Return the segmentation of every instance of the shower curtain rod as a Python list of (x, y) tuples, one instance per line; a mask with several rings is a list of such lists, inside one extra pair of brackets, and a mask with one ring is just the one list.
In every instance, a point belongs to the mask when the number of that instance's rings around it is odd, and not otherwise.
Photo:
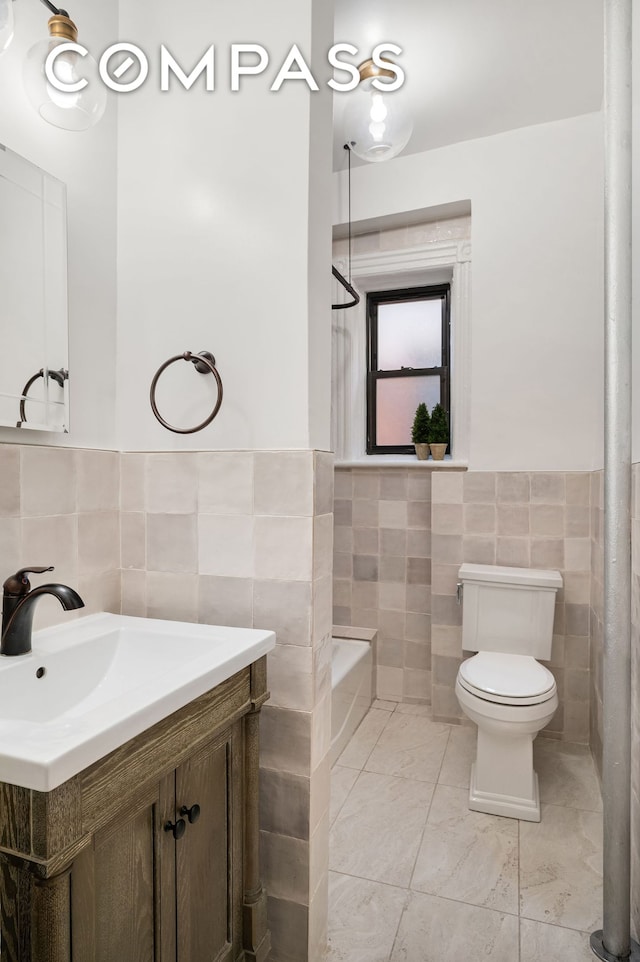
[(344, 148), (348, 153), (348, 263), (349, 277), (348, 281), (335, 266), (332, 266), (332, 274), (353, 299), (349, 302), (332, 304), (332, 310), (339, 310), (352, 308), (360, 303), (360, 295), (354, 288), (351, 283), (351, 174), (351, 149), (348, 144), (344, 144)]
[(353, 299), (352, 301), (343, 303), (332, 304), (332, 310), (347, 309), (356, 306), (360, 301), (360, 296), (354, 288), (340, 272), (336, 267), (332, 265), (332, 273), (335, 278), (350, 295)]

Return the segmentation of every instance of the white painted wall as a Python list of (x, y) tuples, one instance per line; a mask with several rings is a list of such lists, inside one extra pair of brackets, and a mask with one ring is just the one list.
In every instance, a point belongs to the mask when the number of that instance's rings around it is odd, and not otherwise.
[(333, 38), (334, 22), (334, 0), (316, 0), (313, 7), (312, 53), (321, 89), (312, 99), (311, 106), (309, 153), (310, 176), (309, 187), (308, 276), (308, 331), (309, 448), (331, 450), (331, 368), (332, 278), (330, 270), (331, 260), (331, 201), (333, 185), (331, 153), (327, 154), (326, 146), (333, 136), (333, 110), (332, 97), (324, 84), (333, 75), (326, 65), (327, 38)]
[[(471, 393), (470, 468), (481, 470), (588, 470), (602, 466), (603, 342), (603, 182), (602, 116), (591, 114), (395, 159), (388, 163), (356, 167), (352, 173), (352, 215), (354, 222), (470, 199), (472, 214)], [(346, 174), (335, 174), (334, 225), (346, 221)]]
[[(150, 52), (152, 76), (142, 89), (119, 99), (118, 281), (119, 285), (118, 442), (123, 449), (236, 449), (329, 447), (331, 210), (331, 103), (328, 94), (313, 94), (313, 108), (306, 84), (287, 84), (276, 94), (268, 89), (292, 42), (297, 42), (308, 59), (311, 52), (324, 58), (332, 40), (332, 4), (321, 0), (282, 0), (275, 7), (248, 0), (232, 4), (212, 4), (206, 0), (191, 0), (176, 13), (175, 3), (162, 0), (155, 4), (120, 3), (120, 34)], [(148, 397), (151, 378), (162, 361), (188, 350), (213, 352), (224, 382), (224, 404), (216, 420), (201, 433), (185, 436), (168, 433), (152, 416)], [(213, 381), (181, 361), (168, 370), (159, 384), (158, 401), (164, 418), (177, 425), (195, 424), (206, 416), (215, 398)], [(205, 93), (201, 80), (193, 89), (160, 94), (157, 53), (163, 42), (185, 68), (191, 69), (211, 42), (217, 46), (216, 92)], [(257, 42), (267, 47), (273, 63), (264, 76), (246, 79), (239, 94), (229, 91), (229, 47), (232, 42)]]
[[(79, 447), (114, 447), (115, 441), (116, 262), (116, 107), (112, 97), (101, 123), (91, 130), (81, 133), (62, 131), (42, 121), (28, 103), (22, 81), (22, 65), (29, 48), (47, 35), (47, 10), (35, 0), (14, 3), (16, 27), (13, 43), (0, 58), (0, 142), (66, 183), (68, 211), (68, 253), (70, 350), (69, 357), (71, 410), (69, 436), (0, 428), (0, 441), (57, 444)], [(76, 18), (80, 41), (93, 50), (100, 51), (118, 37), (117, 5), (96, 0), (83, 0), (70, 7), (71, 16)], [(10, 350), (10, 337), (2, 330), (2, 351)]]

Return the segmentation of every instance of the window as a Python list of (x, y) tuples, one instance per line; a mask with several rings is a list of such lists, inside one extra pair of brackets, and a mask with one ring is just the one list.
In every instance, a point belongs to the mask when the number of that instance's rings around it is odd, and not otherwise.
[(411, 440), (411, 430), (417, 404), (425, 402), (430, 411), (439, 401), (449, 415), (450, 403), (450, 284), (368, 293), (367, 298), (367, 454), (411, 454), (414, 450)]
[[(352, 310), (332, 312), (332, 446), (338, 464), (371, 464), (376, 460), (367, 449), (367, 393), (369, 362), (367, 328), (367, 293), (450, 284), (449, 302), (450, 332), (448, 341), (450, 444), (452, 456), (462, 466), (468, 458), (471, 393), (471, 266), (470, 219), (465, 219), (465, 235), (461, 238), (442, 241), (440, 227), (435, 237), (428, 234), (429, 225), (425, 228), (427, 243), (399, 250), (376, 250), (353, 254), (352, 275), (354, 284), (363, 294), (360, 304)], [(336, 264), (343, 273), (348, 272), (348, 262), (337, 257)], [(396, 455), (384, 453), (377, 460), (391, 462)], [(409, 450), (410, 430), (406, 432), (405, 444)], [(400, 364), (411, 365), (412, 361), (404, 360)], [(410, 410), (410, 425), (414, 413)]]

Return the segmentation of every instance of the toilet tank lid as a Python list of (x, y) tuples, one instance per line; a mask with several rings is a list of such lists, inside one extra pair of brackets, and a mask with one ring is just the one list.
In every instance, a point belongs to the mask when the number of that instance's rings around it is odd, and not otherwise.
[(462, 582), (473, 582), (513, 584), (561, 589), (563, 582), (560, 573), (555, 570), (534, 569), (514, 567), (465, 563), (460, 567), (458, 575)]

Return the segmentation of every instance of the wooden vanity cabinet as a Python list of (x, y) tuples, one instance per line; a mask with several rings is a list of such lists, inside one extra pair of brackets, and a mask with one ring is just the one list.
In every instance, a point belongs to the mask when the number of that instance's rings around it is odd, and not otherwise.
[(269, 952), (265, 896), (258, 873), (258, 726), (260, 706), (267, 697), (265, 658), (133, 739), (52, 792), (40, 793), (8, 785), (0, 785), (0, 866), (2, 873), (2, 962), (265, 962)]
[[(94, 835), (91, 844), (82, 852), (71, 869), (71, 958), (97, 962), (131, 958), (137, 962), (175, 962), (236, 962), (242, 951), (240, 870), (242, 827), (237, 802), (241, 796), (242, 722), (237, 722), (156, 785), (152, 797)], [(180, 808), (200, 807), (200, 815), (194, 823), (180, 813)], [(174, 825), (185, 833), (174, 839)]]

